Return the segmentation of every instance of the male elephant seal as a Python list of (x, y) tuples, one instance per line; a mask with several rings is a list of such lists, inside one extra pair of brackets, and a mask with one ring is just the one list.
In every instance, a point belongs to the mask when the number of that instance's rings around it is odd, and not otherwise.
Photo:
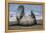
[(17, 16), (18, 25), (26, 25), (24, 26), (28, 25), (37, 24), (35, 16), (33, 12), (31, 10), (31, 15), (28, 15), (28, 16), (24, 14), (24, 6), (20, 5), (18, 8), (18, 11), (22, 11), (21, 12), (19, 16)]

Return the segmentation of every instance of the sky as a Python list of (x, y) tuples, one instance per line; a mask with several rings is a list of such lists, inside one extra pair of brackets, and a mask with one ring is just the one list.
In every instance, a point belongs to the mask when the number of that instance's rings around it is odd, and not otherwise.
[(21, 12), (17, 10), (18, 8), (18, 6), (23, 5), (24, 7), (25, 16), (26, 15), (32, 14), (29, 12), (33, 11), (34, 15), (35, 13), (36, 19), (42, 19), (42, 5), (37, 5), (25, 4), (9, 4), (9, 9), (10, 15), (8, 16), (12, 15), (14, 17), (11, 18), (10, 16), (10, 20), (14, 19), (12, 20), (14, 20), (15, 16)]

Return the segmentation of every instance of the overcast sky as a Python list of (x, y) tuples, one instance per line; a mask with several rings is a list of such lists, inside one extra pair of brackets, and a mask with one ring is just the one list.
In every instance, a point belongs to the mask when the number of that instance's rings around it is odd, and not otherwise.
[[(9, 7), (10, 16), (11, 14), (13, 17), (15, 16), (19, 13), (21, 12), (17, 10), (18, 8), (18, 6), (23, 5), (24, 7), (25, 16), (26, 15), (32, 14), (30, 13), (31, 11), (32, 10), (36, 17), (36, 19), (38, 19), (42, 18), (42, 5), (33, 5), (29, 4), (31, 5), (27, 4), (10, 4)], [(13, 15), (14, 15), (14, 16), (13, 16)]]

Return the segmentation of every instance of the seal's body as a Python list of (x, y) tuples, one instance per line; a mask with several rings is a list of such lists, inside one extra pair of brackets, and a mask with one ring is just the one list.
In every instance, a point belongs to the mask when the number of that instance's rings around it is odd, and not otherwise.
[(27, 16), (28, 15), (25, 15), (24, 11), (24, 7), (25, 6), (21, 5), (18, 7), (18, 11), (21, 11), (19, 15), (18, 14), (16, 18), (17, 18), (18, 25), (28, 25), (37, 24), (36, 21), (35, 15), (34, 14), (32, 10), (31, 13), (31, 14)]
[(34, 18), (33, 18), (30, 16), (22, 16), (24, 17), (20, 20), (20, 24), (25, 25), (30, 25), (34, 24)]

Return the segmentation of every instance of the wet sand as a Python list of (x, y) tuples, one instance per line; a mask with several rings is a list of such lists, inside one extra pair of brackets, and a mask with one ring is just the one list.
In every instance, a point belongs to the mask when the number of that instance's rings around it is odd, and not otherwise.
[(36, 22), (40, 22), (40, 24), (38, 23), (37, 25), (27, 26), (15, 26), (17, 25), (12, 26), (8, 26), (8, 29), (11, 30), (21, 30), (24, 29), (22, 30), (28, 29), (28, 30), (32, 29), (30, 30), (36, 29), (34, 30), (39, 30), (43, 29), (43, 24), (42, 20)]

